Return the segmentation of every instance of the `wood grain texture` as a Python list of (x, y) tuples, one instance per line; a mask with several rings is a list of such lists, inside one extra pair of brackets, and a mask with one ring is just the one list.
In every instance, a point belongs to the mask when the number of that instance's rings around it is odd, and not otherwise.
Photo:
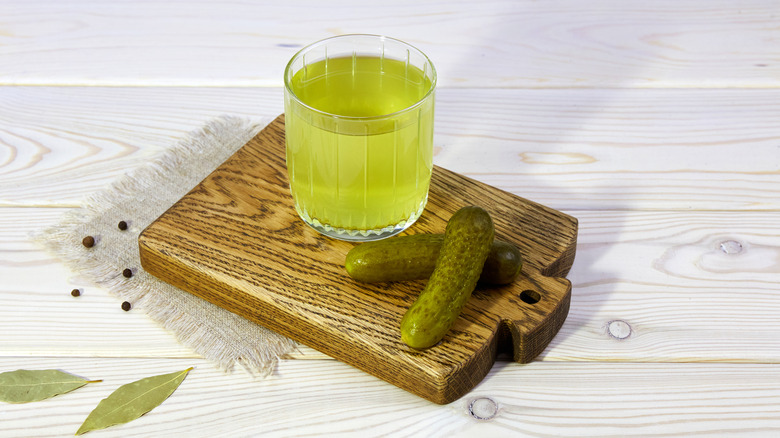
[[(638, 436), (673, 437), (692, 435), (717, 436), (776, 436), (780, 428), (780, 368), (764, 364), (634, 364), (602, 362), (534, 362), (530, 364), (499, 362), (469, 395), (444, 406), (433, 404), (335, 360), (287, 360), (267, 379), (252, 379), (242, 373), (224, 374), (202, 359), (179, 359), (0, 357), (0, 371), (20, 368), (37, 369), (58, 368), (103, 381), (34, 405), (1, 405), (0, 436), (18, 438), (71, 437), (92, 408), (118, 386), (148, 376), (195, 367), (173, 395), (153, 411), (132, 422), (102, 430), (94, 436), (118, 438), (248, 436), (297, 437), (303, 436), (462, 437), (613, 437)], [(474, 414), (495, 412), (491, 419), (478, 419)], [(475, 410), (481, 404), (488, 409)]]
[[(498, 90), (444, 88), (437, 91), (434, 163), (473, 179), (565, 212), (584, 210), (769, 210), (780, 210), (780, 170), (777, 158), (780, 128), (780, 89), (668, 90)], [(237, 88), (0, 87), (0, 196), (0, 205), (59, 206), (78, 205), (83, 197), (104, 187), (129, 169), (145, 164), (187, 133), (224, 113), (250, 118), (273, 117), (283, 111), (281, 89)]]
[[(780, 205), (778, 156), (780, 108), (780, 50), (776, 0), (713, 0), (494, 1), (400, 2), (384, 5), (346, 0), (290, 2), (176, 0), (167, 2), (10, 0), (0, 2), (0, 253), (0, 369), (61, 368), (106, 382), (37, 405), (0, 405), (0, 437), (70, 436), (97, 401), (119, 385), (149, 375), (196, 366), (182, 388), (149, 416), (95, 434), (108, 437), (189, 436), (490, 436), (776, 436), (780, 433), (779, 410), (780, 315), (777, 218)], [(137, 312), (120, 312), (117, 301), (102, 289), (88, 289), (78, 302), (67, 293), (79, 280), (25, 239), (27, 232), (53, 223), (57, 215), (49, 206), (70, 207), (132, 168), (148, 162), (185, 133), (224, 113), (252, 117), (280, 114), (282, 66), (301, 45), (337, 33), (366, 31), (389, 34), (412, 42), (433, 57), (441, 79), (437, 97), (435, 164), (578, 217), (578, 256), (568, 276), (573, 285), (571, 308), (563, 327), (539, 359), (527, 365), (499, 362), (468, 396), (440, 407), (305, 347), (301, 360), (285, 360), (270, 379), (252, 380), (240, 373), (225, 376), (203, 359), (169, 360), (188, 355), (167, 333)], [(499, 414), (487, 421), (470, 416), (468, 406), (480, 396), (494, 400)], [(614, 338), (608, 324), (618, 319), (631, 326), (625, 339)]]
[[(451, 215), (465, 205), (481, 205), (493, 216), (497, 238), (517, 245), (525, 260), (523, 276), (509, 286), (476, 291), (442, 344), (423, 351), (413, 351), (400, 342), (399, 322), (420, 289), (420, 282), (362, 285), (348, 278), (343, 267), (346, 254), (354, 244), (323, 237), (302, 223), (294, 210), (286, 175), (283, 116), (278, 118), (144, 231), (139, 240), (142, 263), (147, 272), (225, 308), (432, 401), (445, 404), (465, 394), (488, 373), (502, 343), (510, 347), (516, 361), (526, 363), (538, 356), (559, 330), (568, 314), (571, 286), (563, 277), (572, 265), (576, 247), (577, 221), (572, 217), (439, 168), (435, 168), (426, 210), (412, 232), (442, 232)], [(537, 302), (524, 298), (529, 294), (542, 299)]]
[[(713, 211), (683, 212), (593, 211), (577, 213), (581, 230), (578, 240), (578, 255), (569, 277), (573, 282), (572, 311), (560, 334), (544, 353), (557, 360), (598, 360), (688, 362), (741, 362), (780, 363), (780, 338), (776, 337), (780, 302), (777, 292), (780, 288), (780, 236), (777, 231), (777, 212), (757, 212)], [(609, 327), (612, 321), (621, 321), (631, 328), (626, 337), (618, 339), (610, 334)]]
[[(28, 239), (29, 234), (54, 225), (65, 212), (65, 208), (0, 208), (0, 334), (0, 357), (15, 356), (83, 357), (125, 357), (129, 354), (135, 357), (200, 357), (181, 345), (171, 333), (164, 330), (147, 316), (142, 309), (126, 312), (119, 307), (122, 301), (102, 288), (94, 286), (91, 279), (77, 275)], [(82, 294), (77, 298), (70, 295), (71, 289), (79, 289)]]
[(23, 85), (92, 85), (281, 86), (283, 67), (300, 47), (328, 36), (347, 33), (374, 33), (392, 36), (413, 43), (430, 56), (439, 72), (440, 86), (492, 88), (535, 87), (777, 87), (780, 82), (780, 60), (776, 49), (780, 31), (776, 25), (777, 3), (772, 0), (747, 0), (677, 1), (604, 0), (597, 3), (566, 0), (552, 2), (491, 0), (478, 2), (462, 0), (424, 2), (404, 0), (381, 4), (357, 4), (350, 0), (290, 2), (251, 0), (217, 3), (207, 0), (154, 2), (115, 1), (109, 2), (4, 0), (0, 17), (0, 84)]
[[(777, 232), (777, 212), (645, 211), (582, 211), (576, 212), (579, 224), (577, 257), (567, 277), (572, 282), (572, 303), (566, 320), (559, 333), (536, 360), (551, 361), (592, 361), (741, 362), (780, 363), (780, 319), (780, 302), (775, 291), (780, 290), (777, 261), (780, 257), (780, 239)], [(0, 208), (0, 334), (0, 355), (25, 356), (197, 357), (141, 312), (121, 312), (120, 301), (105, 290), (89, 286), (27, 239), (28, 233), (54, 224), (65, 209), (25, 208)], [(622, 320), (632, 328), (629, 337), (617, 340), (607, 331), (610, 321)], [(302, 359), (320, 359), (328, 357), (307, 347), (293, 356)], [(739, 242), (740, 252), (725, 253), (720, 246), (725, 242)], [(75, 287), (84, 288), (82, 296), (75, 300), (68, 292)]]

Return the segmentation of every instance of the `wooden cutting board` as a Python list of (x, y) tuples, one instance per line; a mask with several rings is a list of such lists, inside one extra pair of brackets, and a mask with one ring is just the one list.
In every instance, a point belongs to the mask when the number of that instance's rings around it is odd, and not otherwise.
[(401, 342), (398, 323), (424, 286), (424, 281), (368, 285), (352, 281), (344, 269), (345, 254), (356, 244), (327, 238), (307, 226), (296, 214), (289, 191), (285, 161), (284, 119), (281, 115), (141, 233), (139, 240), (142, 266), (154, 276), (435, 403), (448, 403), (460, 397), (480, 382), (492, 366), (499, 350), (511, 352), (515, 361), (527, 363), (541, 353), (562, 326), (569, 310), (571, 285), (564, 277), (574, 261), (578, 221), (571, 216), (435, 166), (427, 206), (421, 218), (406, 233), (443, 233), (449, 216), (465, 205), (480, 205), (493, 216), (497, 238), (517, 244), (524, 257), (523, 274), (511, 285), (476, 289), (456, 323), (440, 344), (423, 351), (414, 351)]

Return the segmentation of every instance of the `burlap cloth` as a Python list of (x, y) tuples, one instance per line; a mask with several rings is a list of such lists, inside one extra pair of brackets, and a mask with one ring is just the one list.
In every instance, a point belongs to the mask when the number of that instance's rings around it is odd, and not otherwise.
[[(33, 239), (58, 258), (74, 272), (78, 281), (103, 287), (122, 300), (131, 303), (134, 311), (144, 311), (149, 317), (174, 334), (181, 343), (226, 371), (238, 364), (254, 374), (264, 375), (272, 371), (279, 357), (296, 349), (295, 342), (159, 280), (145, 272), (140, 265), (138, 238), (141, 231), (201, 181), (272, 120), (268, 119), (260, 122), (234, 117), (222, 117), (212, 121), (196, 132), (191, 133), (156, 160), (121, 177), (107, 188), (87, 198), (81, 207), (68, 211), (56, 225), (32, 235)], [(94, 236), (96, 242), (92, 248), (85, 247), (81, 240), (86, 236)], [(129, 227), (123, 231), (118, 228), (119, 221), (125, 221)], [(129, 268), (132, 272), (130, 279), (124, 276), (123, 271)]]

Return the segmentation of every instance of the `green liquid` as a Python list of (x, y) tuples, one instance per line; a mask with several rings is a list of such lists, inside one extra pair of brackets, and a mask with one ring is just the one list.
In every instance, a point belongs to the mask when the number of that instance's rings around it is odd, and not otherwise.
[(413, 108), (403, 111), (423, 99), (432, 87), (424, 72), (402, 61), (372, 57), (345, 57), (325, 60), (310, 64), (296, 73), (291, 82), (291, 90), (305, 106), (288, 96), (286, 102), (287, 163), (292, 193), (299, 213), (307, 222), (350, 231), (380, 230), (416, 220), (425, 205), (432, 169), (433, 101), (432, 95)]

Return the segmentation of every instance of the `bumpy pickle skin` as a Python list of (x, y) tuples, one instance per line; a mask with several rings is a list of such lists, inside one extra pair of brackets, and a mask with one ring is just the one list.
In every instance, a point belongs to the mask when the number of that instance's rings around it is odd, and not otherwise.
[(415, 349), (425, 349), (433, 346), (443, 339), (459, 315), (475, 287), (493, 242), (494, 230), (492, 220), (487, 212), (479, 207), (471, 206), (460, 209), (449, 220), (434, 271), (421, 294), (404, 315), (400, 325), (402, 342)]
[(481, 284), (502, 285), (512, 283), (517, 277), (522, 269), (522, 260), (521, 253), (515, 245), (499, 240), (494, 240), (491, 246), (490, 251), (483, 267), (479, 281)]
[(345, 266), (348, 274), (355, 280), (369, 283), (393, 281), (405, 281), (429, 278), (434, 268), (444, 236), (440, 234), (418, 234), (395, 237), (388, 239), (360, 244), (352, 248), (346, 256)]
[[(429, 278), (434, 270), (444, 236), (443, 234), (417, 234), (413, 235), (393, 237), (389, 239), (359, 244), (351, 249), (346, 257), (345, 265), (347, 273), (355, 280), (368, 283), (420, 280)], [(522, 257), (516, 246), (500, 240), (494, 240), (478, 281), (483, 284), (497, 285), (508, 284), (515, 280), (522, 268)]]

